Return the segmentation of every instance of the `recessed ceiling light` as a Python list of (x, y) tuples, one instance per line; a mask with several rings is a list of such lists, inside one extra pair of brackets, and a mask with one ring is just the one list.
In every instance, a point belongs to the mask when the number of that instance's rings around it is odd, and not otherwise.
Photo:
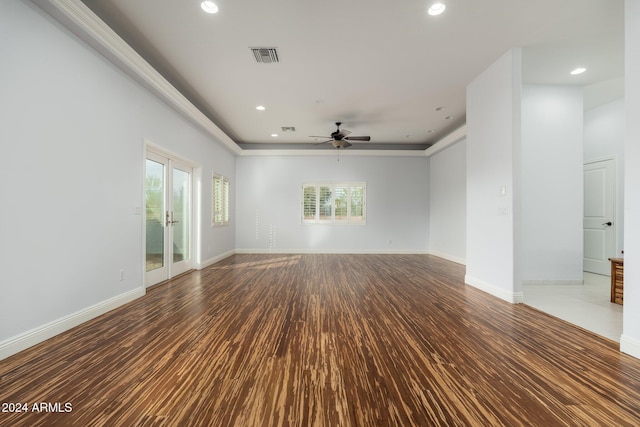
[(430, 129), (426, 132), (428, 133), (432, 133), (435, 131), (432, 129)]
[(586, 68), (580, 67), (575, 69), (569, 74), (574, 75), (576, 75), (584, 73), (586, 70)]
[(272, 132), (271, 137), (278, 137), (279, 135), (275, 133), (273, 133)]
[(262, 106), (263, 105), (258, 105), (257, 107), (256, 105), (256, 110), (262, 111), (266, 110), (266, 107)]
[(448, 120), (452, 119), (454, 116), (450, 115), (448, 116), (446, 116), (445, 119)]
[(202, 10), (206, 12), (206, 13), (213, 14), (217, 13), (219, 10), (218, 6), (212, 1), (207, 0), (202, 2), (201, 5)]
[(445, 11), (446, 7), (446, 5), (438, 2), (439, 3), (434, 3), (430, 8), (429, 6), (428, 13), (429, 15), (434, 16), (439, 15)]
[(440, 106), (438, 107), (437, 107), (433, 110), (437, 111), (441, 111), (444, 110), (444, 107)]

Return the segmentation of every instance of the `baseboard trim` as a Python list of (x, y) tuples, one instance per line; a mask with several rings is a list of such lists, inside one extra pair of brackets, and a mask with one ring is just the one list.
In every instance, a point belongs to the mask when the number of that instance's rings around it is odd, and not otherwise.
[(417, 254), (426, 255), (431, 254), (427, 251), (411, 250), (358, 250), (354, 249), (350, 250), (330, 249), (273, 249), (256, 248), (252, 249), (237, 249), (235, 253), (242, 254), (267, 254), (271, 253), (276, 254), (369, 254), (374, 255), (379, 254), (383, 255), (388, 254), (388, 255), (399, 254)]
[(489, 294), (498, 298), (514, 304), (519, 304), (524, 302), (524, 297), (523, 292), (510, 292), (494, 285), (476, 278), (472, 277), (468, 275), (465, 275), (465, 284), (469, 285)]
[(444, 253), (437, 251), (430, 251), (430, 254), (437, 257), (465, 266), (466, 266), (466, 259), (452, 255)]
[(620, 352), (624, 353), (634, 357), (640, 359), (640, 340), (636, 339), (622, 333), (620, 340)]
[(114, 297), (72, 314), (53, 321), (14, 337), (8, 339), (0, 343), (0, 360), (4, 359), (26, 349), (42, 342), (112, 310), (145, 295), (146, 291), (144, 287), (140, 287)]
[(583, 285), (584, 283), (583, 279), (577, 280), (554, 280), (544, 279), (542, 280), (523, 280), (522, 283), (524, 285)]
[(237, 251), (233, 250), (231, 250), (224, 253), (214, 257), (207, 260), (202, 261), (199, 263), (195, 265), (196, 270), (201, 270), (214, 264), (233, 255), (237, 253)]

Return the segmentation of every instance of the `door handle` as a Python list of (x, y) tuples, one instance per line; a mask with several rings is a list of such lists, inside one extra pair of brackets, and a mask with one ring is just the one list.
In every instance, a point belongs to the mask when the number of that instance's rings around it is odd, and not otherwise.
[(166, 217), (165, 224), (167, 227), (171, 224), (179, 223), (179, 220), (172, 220), (173, 216), (173, 212), (169, 213), (169, 211), (166, 211)]
[(611, 226), (614, 224), (610, 221), (607, 222), (602, 224), (603, 226), (607, 225), (605, 226)]

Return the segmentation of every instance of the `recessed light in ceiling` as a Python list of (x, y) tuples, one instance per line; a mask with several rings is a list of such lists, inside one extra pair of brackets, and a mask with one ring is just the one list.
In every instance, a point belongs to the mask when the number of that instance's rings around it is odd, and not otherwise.
[(219, 10), (218, 6), (212, 1), (207, 0), (202, 2), (201, 5), (202, 10), (206, 12), (206, 13), (213, 14), (217, 13)]
[(437, 111), (441, 111), (444, 110), (444, 107), (440, 106), (438, 107), (437, 107), (433, 110)]
[(434, 130), (433, 129), (429, 129), (427, 132), (428, 134), (429, 132), (429, 134), (434, 132)]
[(258, 105), (257, 107), (256, 105), (256, 110), (261, 111), (267, 110), (266, 109), (266, 107), (262, 105)]
[(430, 6), (428, 10), (428, 14), (432, 16), (436, 16), (441, 14), (445, 11), (446, 7), (446, 5), (442, 3), (437, 2)]
[(450, 115), (448, 116), (447, 117), (446, 115), (445, 120), (449, 120), (453, 118), (455, 116)]
[(272, 132), (271, 137), (275, 137), (273, 138), (280, 136), (278, 134), (274, 133), (273, 134)]
[(583, 67), (579, 67), (575, 69), (569, 74), (574, 75), (578, 75), (584, 73), (586, 70), (587, 69)]

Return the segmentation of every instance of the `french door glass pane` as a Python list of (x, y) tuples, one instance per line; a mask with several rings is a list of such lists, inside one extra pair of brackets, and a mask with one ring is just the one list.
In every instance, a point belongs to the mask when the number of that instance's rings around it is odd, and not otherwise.
[(165, 206), (164, 189), (165, 185), (164, 178), (164, 165), (155, 161), (147, 159), (146, 162), (146, 272), (160, 268), (164, 266), (164, 222)]
[(178, 169), (173, 169), (173, 210), (172, 214), (173, 236), (173, 263), (182, 261), (190, 257), (189, 251), (190, 245), (189, 239), (190, 217), (189, 207), (190, 205), (190, 173)]

